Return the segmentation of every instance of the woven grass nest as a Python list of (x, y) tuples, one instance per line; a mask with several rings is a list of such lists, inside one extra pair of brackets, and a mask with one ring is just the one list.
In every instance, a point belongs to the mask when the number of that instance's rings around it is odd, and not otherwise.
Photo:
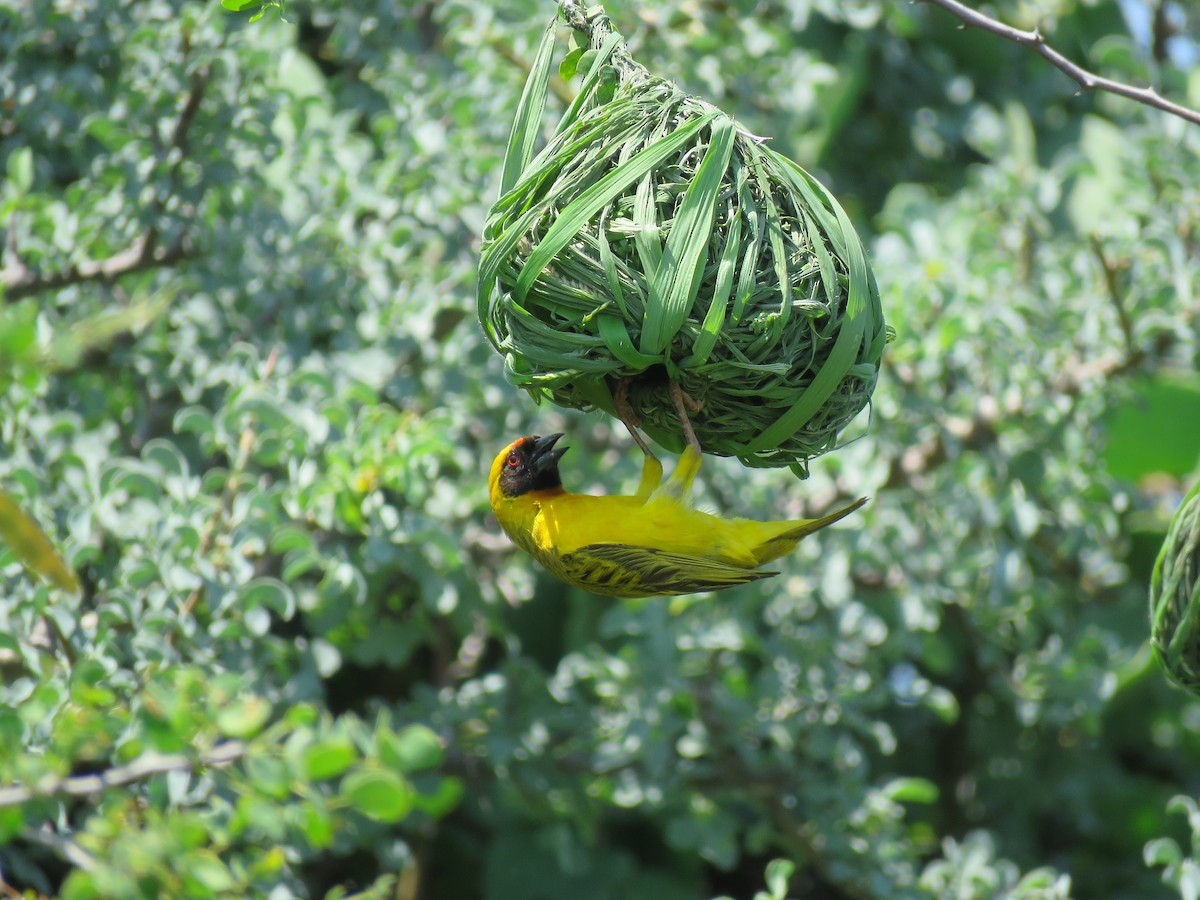
[(674, 451), (682, 447), (681, 424), (667, 393), (673, 380), (690, 399), (691, 421), (704, 452), (736, 457), (754, 466), (790, 466), (803, 477), (809, 460), (835, 447), (839, 433), (868, 403), (877, 379), (886, 334), (877, 287), (859, 238), (836, 199), (808, 173), (738, 126), (732, 118), (634, 63), (602, 9), (564, 1), (560, 8), (579, 45), (561, 69), (586, 72), (579, 92), (545, 147), (536, 154), (558, 21), (548, 27), (526, 84), (505, 158), (501, 194), (486, 223), (478, 295), (478, 316), (514, 383), (563, 407), (614, 411), (613, 390), (623, 380), (631, 407), (652, 439)]
[(1150, 592), (1151, 642), (1155, 656), (1173, 681), (1190, 691), (1200, 694), (1200, 482), (1196, 483), (1185, 497), (1173, 518), (1152, 574)]

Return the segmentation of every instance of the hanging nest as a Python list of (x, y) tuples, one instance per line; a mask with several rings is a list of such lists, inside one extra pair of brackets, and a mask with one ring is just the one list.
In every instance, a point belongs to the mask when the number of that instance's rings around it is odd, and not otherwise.
[(1200, 481), (1186, 495), (1174, 516), (1153, 571), (1150, 588), (1151, 641), (1155, 656), (1173, 681), (1190, 691), (1200, 694)]
[(634, 63), (602, 9), (563, 2), (562, 11), (580, 46), (564, 60), (563, 74), (587, 70), (579, 93), (543, 150), (532, 153), (543, 115), (557, 20), (546, 31), (522, 96), (504, 164), (501, 196), (486, 222), (478, 298), (478, 316), (514, 383), (565, 408), (614, 410), (613, 389), (624, 380), (631, 407), (652, 439), (675, 451), (682, 447), (680, 423), (667, 391), (674, 380), (690, 400), (691, 422), (704, 450), (758, 466), (789, 466), (807, 475), (807, 461), (835, 447), (839, 432), (865, 407), (876, 383), (886, 335), (877, 287), (861, 242), (836, 199), (808, 173), (738, 126), (732, 118)]

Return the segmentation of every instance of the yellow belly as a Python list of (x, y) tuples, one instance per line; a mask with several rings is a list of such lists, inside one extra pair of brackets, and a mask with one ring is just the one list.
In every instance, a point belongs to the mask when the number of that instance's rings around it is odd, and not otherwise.
[(755, 571), (758, 564), (749, 541), (767, 540), (786, 526), (740, 520), (725, 520), (689, 508), (668, 497), (645, 502), (635, 497), (600, 497), (564, 494), (543, 501), (522, 545), (550, 571), (569, 584), (595, 593), (623, 597), (666, 596), (720, 589), (767, 577), (776, 573)]

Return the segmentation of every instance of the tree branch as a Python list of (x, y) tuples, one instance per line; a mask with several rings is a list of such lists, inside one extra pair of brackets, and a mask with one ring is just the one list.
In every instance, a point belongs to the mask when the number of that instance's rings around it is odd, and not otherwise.
[[(94, 871), (98, 861), (69, 836), (55, 832), (50, 825), (46, 825), (39, 829), (26, 829), (20, 834), (24, 839), (47, 848), (75, 867), (84, 871)], [(17, 898), (25, 898), (25, 894), (17, 894)]]
[[(1002, 421), (1014, 421), (1025, 413), (1019, 402), (1001, 409), (994, 399), (985, 397), (973, 417), (947, 417), (942, 428), (935, 436), (910, 447), (902, 454), (892, 459), (880, 491), (910, 485), (913, 479), (940, 466), (962, 451), (980, 451), (994, 444), (999, 436), (998, 424)], [(1150, 353), (1134, 346), (1125, 355), (1107, 354), (1088, 361), (1081, 361), (1066, 365), (1056, 380), (1046, 386), (1049, 391), (1070, 398), (1077, 397), (1088, 383), (1096, 379), (1107, 380), (1115, 379), (1137, 370), (1149, 359), (1158, 359), (1165, 355), (1175, 343), (1173, 335), (1163, 332)]]
[(56, 272), (42, 273), (28, 269), (19, 261), (0, 271), (0, 282), (5, 299), (15, 300), (77, 284), (95, 281), (113, 281), (125, 275), (154, 268), (169, 266), (197, 255), (189, 241), (181, 239), (165, 250), (156, 250), (157, 230), (152, 225), (142, 237), (127, 249), (103, 260), (82, 262)]
[[(126, 249), (102, 260), (86, 260), (56, 272), (44, 273), (29, 269), (21, 260), (15, 238), (15, 230), (10, 219), (7, 237), (7, 251), (12, 261), (0, 272), (0, 292), (6, 299), (15, 300), (77, 284), (95, 281), (113, 281), (125, 275), (144, 270), (172, 265), (197, 255), (184, 234), (167, 249), (157, 247), (160, 235), (157, 225), (150, 225), (142, 236)], [(180, 151), (170, 170), (170, 179), (174, 179), (185, 157), (187, 137), (211, 78), (211, 66), (202, 66), (192, 74), (188, 93), (172, 128), (170, 141), (158, 154), (159, 164), (165, 162), (173, 151)], [(154, 213), (161, 214), (166, 199), (160, 195), (154, 200)]]
[(67, 796), (76, 797), (93, 795), (105, 790), (142, 781), (154, 776), (175, 771), (193, 771), (200, 768), (226, 766), (240, 759), (249, 749), (242, 741), (227, 741), (216, 746), (208, 752), (197, 755), (147, 753), (122, 766), (115, 767), (96, 774), (44, 779), (35, 786), (19, 785), (0, 787), (0, 808), (16, 806), (37, 798)]
[(1096, 75), (1073, 62), (1047, 44), (1039, 30), (1024, 31), (1002, 23), (968, 7), (956, 0), (923, 0), (945, 10), (961, 20), (967, 26), (981, 29), (1031, 49), (1078, 83), (1082, 90), (1108, 92), (1169, 113), (1192, 123), (1200, 125), (1200, 112), (1172, 102), (1163, 97), (1152, 87), (1137, 87)]

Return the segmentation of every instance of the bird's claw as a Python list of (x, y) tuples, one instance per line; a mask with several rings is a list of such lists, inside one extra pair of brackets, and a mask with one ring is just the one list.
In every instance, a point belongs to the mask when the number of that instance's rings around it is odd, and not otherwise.
[(694, 412), (698, 412), (703, 408), (703, 404), (696, 401), (684, 392), (677, 382), (672, 380), (669, 387), (670, 395), (674, 405), (688, 444), (699, 455), (702, 451), (701, 447), (693, 429), (687, 413), (688, 407)]
[(625, 425), (634, 441), (644, 453), (644, 464), (640, 483), (636, 496), (643, 501), (647, 499), (661, 483), (663, 478), (663, 467), (638, 429), (641, 424), (641, 419), (634, 411), (628, 399), (630, 379), (622, 378), (617, 382), (613, 396), (616, 413)]

